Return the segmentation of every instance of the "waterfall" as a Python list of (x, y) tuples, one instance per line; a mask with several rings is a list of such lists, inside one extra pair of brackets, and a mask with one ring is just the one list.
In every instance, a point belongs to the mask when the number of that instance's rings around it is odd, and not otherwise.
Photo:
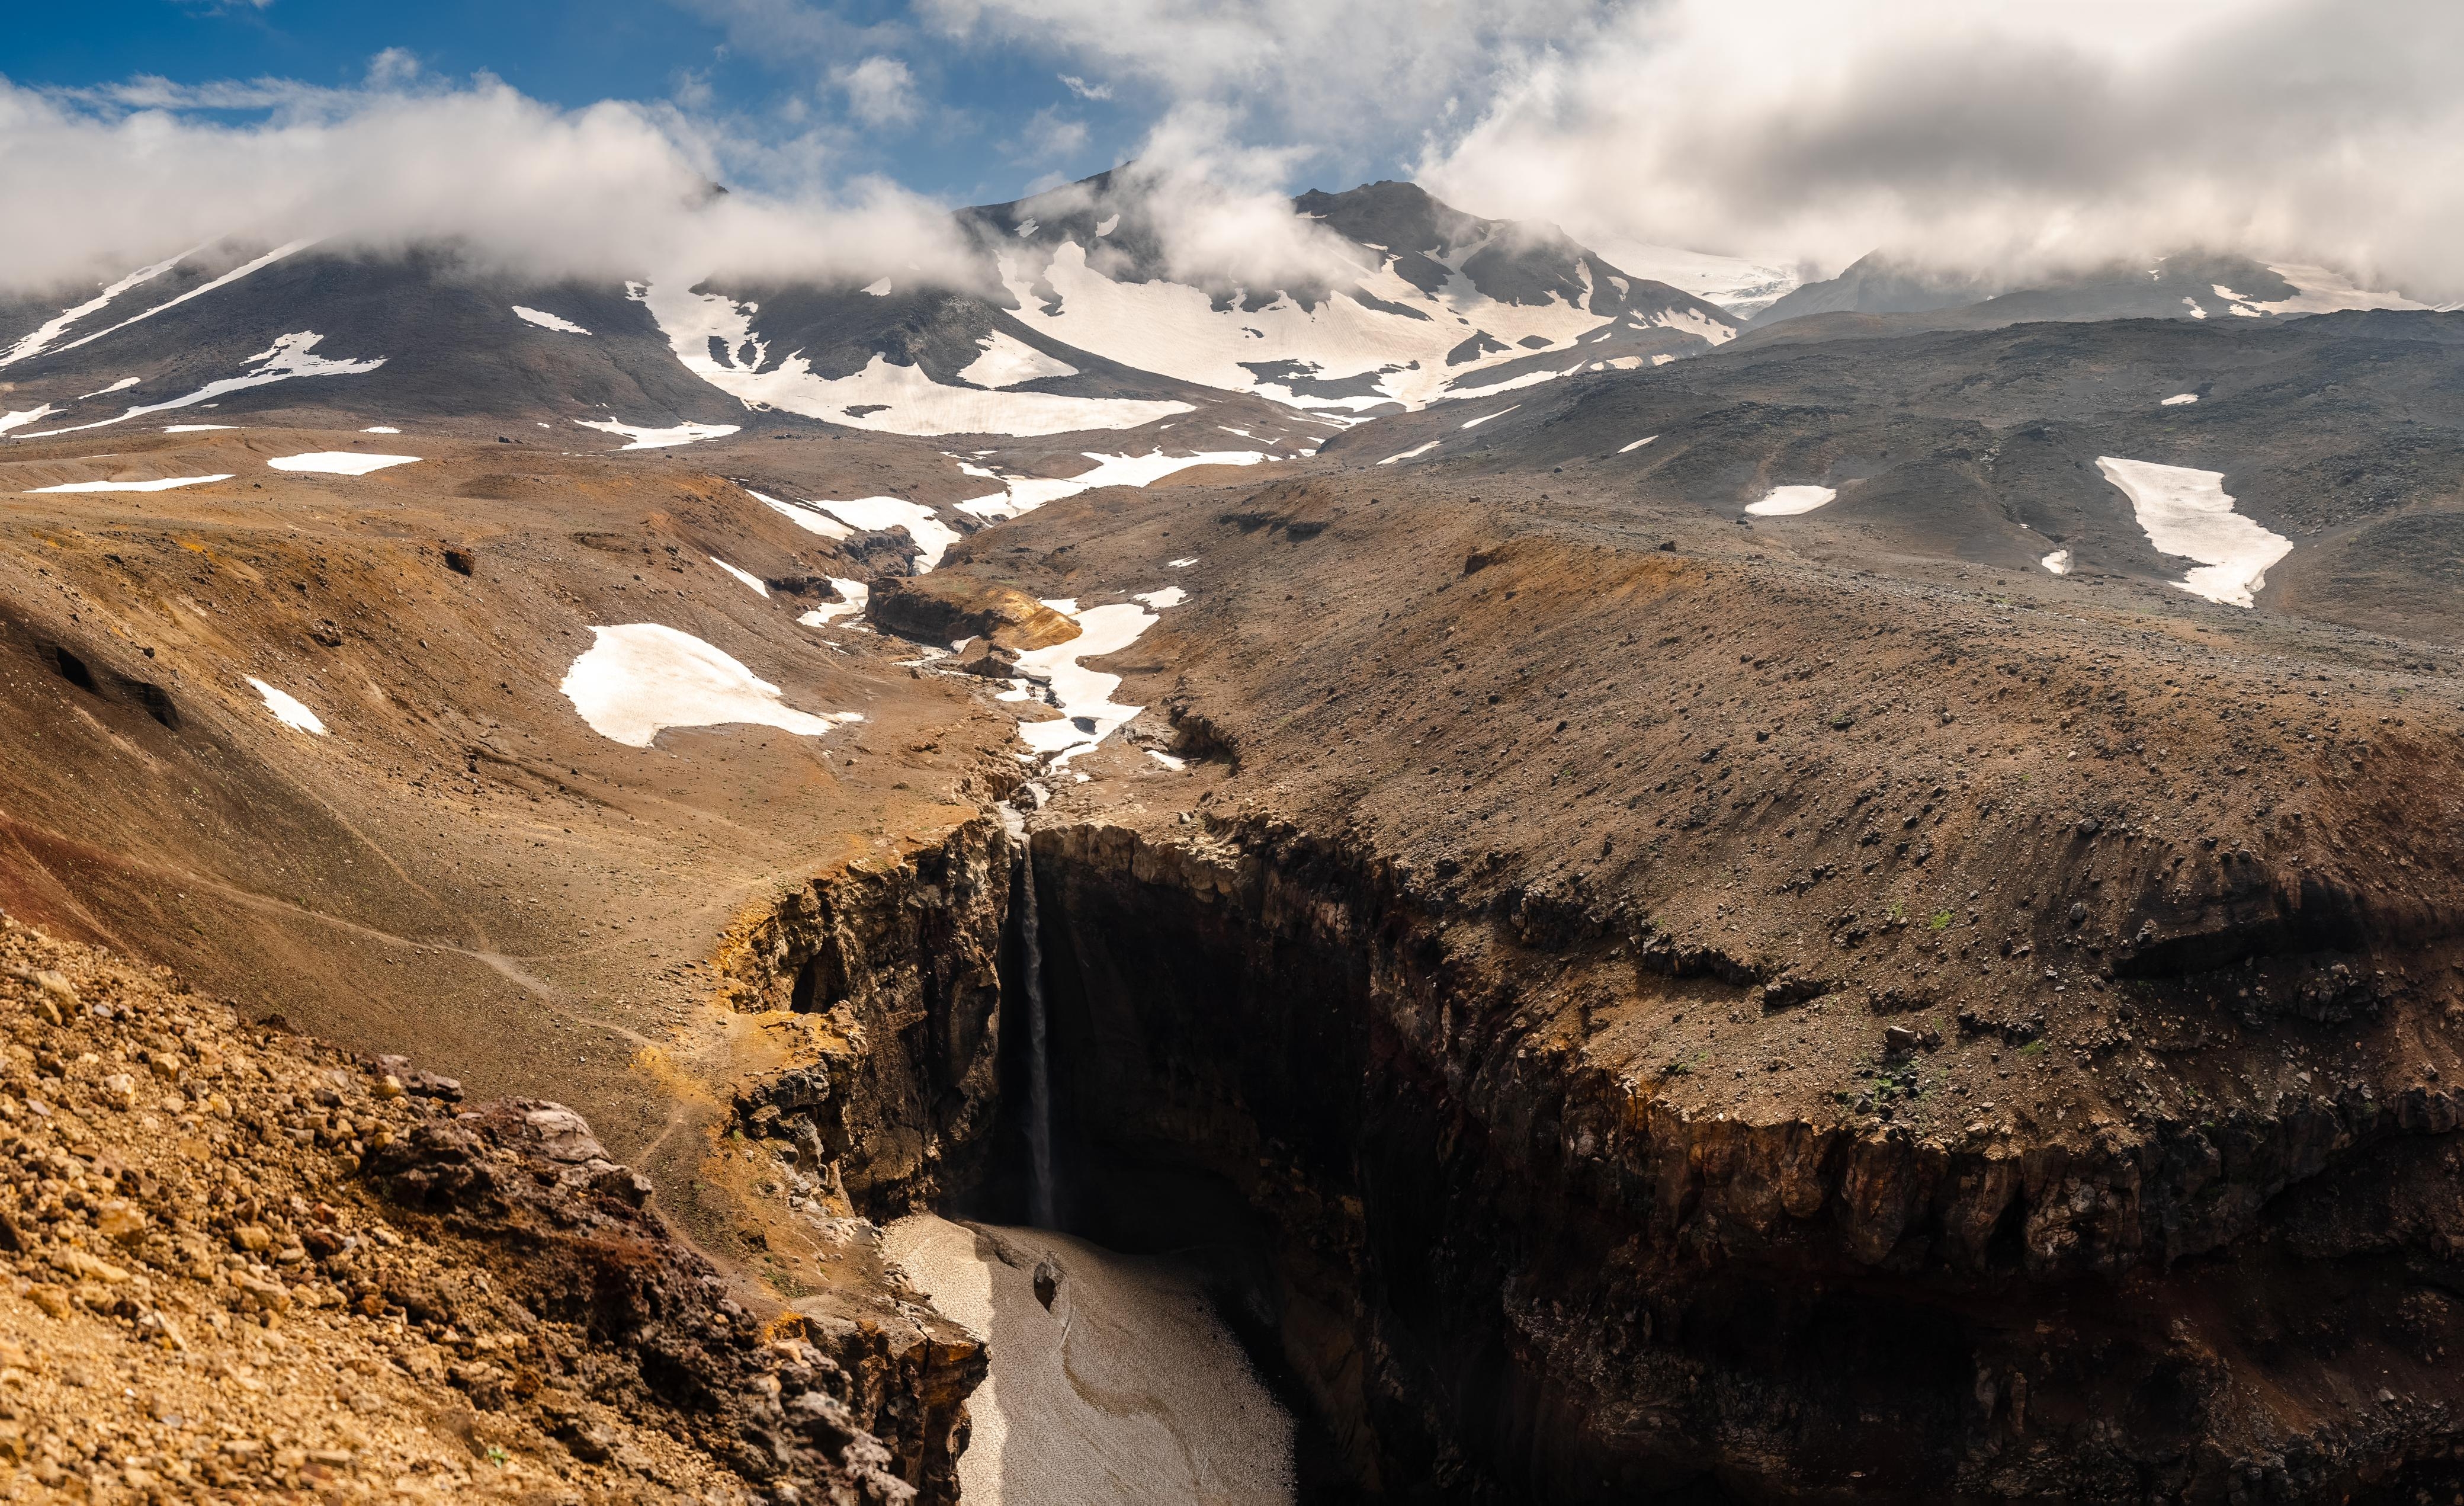
[(1031, 1161), (1030, 1224), (1046, 1229), (1057, 1227), (1051, 1156), (1051, 1117), (1046, 1016), (1043, 986), (1037, 895), (1030, 842), (1022, 833), (1022, 969), (1028, 1026), (1029, 1080), (1025, 1127)]

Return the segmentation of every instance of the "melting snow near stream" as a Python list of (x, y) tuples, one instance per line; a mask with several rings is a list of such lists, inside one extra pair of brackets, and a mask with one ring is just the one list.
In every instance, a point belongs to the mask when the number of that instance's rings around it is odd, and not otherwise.
[(808, 505), (823, 510), (850, 528), (863, 531), (906, 531), (918, 546), (917, 573), (927, 573), (937, 565), (950, 546), (960, 539), (957, 530), (941, 520), (932, 507), (896, 498), (883, 496), (844, 500), (817, 499)]
[(869, 588), (867, 583), (852, 579), (832, 577), (828, 580), (842, 598), (840, 602), (824, 604), (801, 614), (798, 619), (800, 624), (810, 627), (826, 627), (840, 617), (858, 617), (868, 609)]
[(2107, 456), (2098, 458), (2099, 470), (2129, 498), (2139, 523), (2157, 551), (2200, 562), (2176, 587), (2218, 604), (2251, 608), (2270, 567), (2292, 551), (2293, 542), (2234, 512), (2233, 498), (2222, 489), (2223, 473)]
[[(1080, 637), (1019, 655), (1018, 666), (1028, 678), (1046, 681), (1050, 699), (1063, 714), (1057, 719), (1021, 723), (1020, 738), (1057, 768), (1094, 747), (1145, 708), (1112, 702), (1111, 696), (1121, 683), (1121, 675), (1087, 669), (1080, 661), (1115, 653), (1136, 641), (1160, 617), (1137, 602), (1111, 604), (1080, 609), (1074, 599), (1052, 599), (1043, 604), (1072, 618), (1081, 628)], [(1177, 604), (1157, 599), (1177, 588), (1148, 594), (1158, 608)]]

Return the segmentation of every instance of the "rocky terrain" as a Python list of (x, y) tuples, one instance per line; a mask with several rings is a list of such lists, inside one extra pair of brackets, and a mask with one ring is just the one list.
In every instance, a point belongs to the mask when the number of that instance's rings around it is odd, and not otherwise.
[[(181, 1240), (384, 1228), (463, 1263), (472, 1314), (422, 1310), (356, 1265), (310, 1282), (340, 1329), (138, 1303), (21, 1318), (142, 1325), (148, 1311), (232, 1367), (329, 1341), (356, 1380), (461, 1400), (487, 1432), (477, 1451), (351, 1421), (359, 1392), (300, 1390), (293, 1422), (214, 1416), (261, 1445), (544, 1490), (954, 1494), (981, 1377), (1069, 1418), (1094, 1400), (938, 1313), (891, 1254), (1030, 1336), (1075, 1296), (1047, 1293), (1014, 1226), (1027, 1218), (1046, 1081), (1059, 1223), (1115, 1251), (1171, 1252), (1289, 1412), (1301, 1499), (2412, 1501), (2457, 1479), (2455, 621), (2442, 541), (2454, 510), (2453, 316), (2107, 321), (1779, 340), (1797, 321), (1667, 365), (1556, 374), (1229, 457), (1166, 428), (934, 439), (746, 408), (657, 420), (737, 426), (621, 449), (625, 433), (441, 407), (422, 388), (277, 385), (179, 434), (157, 423), (11, 439), (0, 450), (0, 900), (26, 973), (61, 972), (79, 1003), (182, 1009), (252, 1064), (297, 1052), (278, 1200), (185, 1167), (151, 1060), (118, 1015), (41, 1015), (41, 982), (19, 984), (31, 1060), (172, 1261), (134, 1251), (58, 1195), (77, 1243), (33, 1235), (210, 1307)], [(1441, 289), (1499, 230), (1365, 190), (1317, 207)], [(706, 648), (717, 713), (601, 694), (584, 667), (611, 631)], [(2237, 520), (2162, 539), (2110, 461), (2210, 478)], [(25, 1461), (124, 1476), (137, 1448), (76, 1451), (55, 1412), (21, 1412)], [(983, 212), (1038, 255), (1104, 205)], [(457, 1110), (377, 1059), (406, 1055), (511, 1107)], [(1606, 274), (1558, 246), (1493, 269), (1593, 280)], [(273, 463), (307, 454), (415, 455), (363, 476)], [(1018, 1472), (1059, 1452), (999, 1413)], [(567, 380), (526, 344), (491, 380)], [(602, 1295), (605, 1248), (659, 1251)], [(538, 1393), (484, 1406), (514, 1352)], [(575, 1452), (571, 1418), (614, 1430), (606, 1460)], [(173, 1479), (159, 1420), (135, 1469)], [(237, 1011), (165, 991), (165, 963)]]
[(885, 1406), (880, 1377), (858, 1358), (862, 1346), (791, 1313), (741, 1307), (714, 1269), (646, 1207), (649, 1184), (610, 1160), (578, 1114), (540, 1099), (465, 1104), (459, 1084), (393, 1057), (359, 1058), (189, 992), (170, 972), (54, 941), (9, 919), (0, 937), (0, 1008), (7, 1012), (6, 1154), (14, 1166), (0, 1225), (11, 1286), (0, 1299), (0, 1455), (17, 1498), (238, 1500), (331, 1494), (445, 1500), (908, 1502), (916, 1495), (869, 1425)]

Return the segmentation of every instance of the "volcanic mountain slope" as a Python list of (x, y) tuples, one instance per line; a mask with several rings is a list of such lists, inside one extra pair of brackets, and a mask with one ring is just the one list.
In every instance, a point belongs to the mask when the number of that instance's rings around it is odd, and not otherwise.
[[(2013, 285), (1987, 275), (1942, 269), (1878, 252), (1860, 259), (1835, 277), (1798, 286), (1762, 308), (1748, 321), (1759, 341), (1822, 339), (1947, 328), (1983, 329), (2048, 320), (2093, 321), (2134, 318), (2269, 320), (2355, 309), (2419, 309), (2426, 306), (2392, 293), (2369, 291), (2329, 267), (2262, 263), (2238, 255), (2192, 252), (2123, 262)], [(1773, 326), (1825, 315), (1833, 318), (1763, 335)]]
[(1302, 448), (1365, 411), (1394, 411), (1445, 395), (1697, 353), (1733, 336), (1736, 321), (1707, 302), (1622, 274), (1552, 232), (1463, 216), (1409, 185), (1387, 184), (1299, 200), (1297, 225), (1313, 228), (1327, 282), (1294, 289), (1199, 286), (1167, 280), (1156, 210), (1144, 192), (1106, 177), (1028, 202), (963, 211), (958, 223), (981, 249), (980, 286), (935, 286), (896, 271), (863, 285), (659, 278), (615, 283), (526, 281), (443, 246), (366, 257), (311, 244), (207, 246), (133, 272), (100, 290), (12, 302), (0, 354), (0, 432), (19, 437), (138, 424), (209, 423), (310, 406), (405, 419), (516, 420), (693, 435), (751, 418), (894, 433), (1032, 436), (1132, 431), (1136, 448), (1190, 451), (1193, 431)]
[[(1953, 562), (2035, 575), (2057, 568), (2148, 605), (2189, 582), (2224, 600), (2189, 555), (2232, 556), (2257, 608), (2449, 643), (2462, 631), (2450, 587), (2464, 448), (2455, 407), (2457, 315), (2350, 313), (2269, 323), (2239, 321), (2032, 324), (2007, 330), (1745, 349), (1630, 383), (1583, 378), (1478, 416), (1478, 427), (1433, 412), (1345, 436), (1329, 454), (1394, 463), (1391, 475), (1454, 460), (1563, 467), (1591, 485), (1751, 523), (1756, 536), (1837, 564), (1892, 570), (1916, 562)], [(2209, 473), (2216, 538), (2165, 549), (2149, 530), (2163, 519), (2114, 480), (2106, 460), (2146, 463), (2176, 476)]]
[[(800, 343), (772, 353), (735, 301), (653, 284), (535, 283), (482, 270), (446, 248), (371, 258), (301, 247), (257, 256), (205, 251), (191, 288), (142, 283), (40, 340), (31, 330), (0, 370), (18, 437), (141, 423), (209, 423), (308, 405), (403, 419), (546, 422), (579, 444), (576, 423), (693, 434), (679, 426), (739, 427), (756, 417), (798, 428), (809, 417), (891, 432), (1040, 433), (1142, 427), (1225, 398), (1088, 359), (1096, 375), (980, 368), (995, 316), (977, 300), (932, 289), (888, 299), (850, 289), (760, 290)], [(811, 399), (815, 365), (845, 388), (832, 406)], [(1232, 402), (1225, 410), (1255, 421), (1268, 411), (1264, 404)], [(229, 261), (227, 283), (202, 276)]]

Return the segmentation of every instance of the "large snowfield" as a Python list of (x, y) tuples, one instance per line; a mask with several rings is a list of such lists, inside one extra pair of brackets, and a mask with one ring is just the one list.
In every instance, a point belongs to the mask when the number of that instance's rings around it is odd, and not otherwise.
[(2292, 542), (2233, 512), (2233, 498), (2222, 489), (2223, 473), (2107, 456), (2098, 459), (2099, 468), (2129, 499), (2141, 526), (2157, 551), (2200, 562), (2177, 587), (2213, 602), (2245, 608), (2255, 606), (2255, 593), (2265, 586), (2265, 571), (2292, 551)]

